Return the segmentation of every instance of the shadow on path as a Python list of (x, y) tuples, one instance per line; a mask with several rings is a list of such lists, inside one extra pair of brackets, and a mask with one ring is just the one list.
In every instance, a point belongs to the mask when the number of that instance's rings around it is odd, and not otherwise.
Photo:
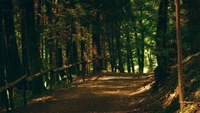
[[(60, 88), (60, 90), (54, 90), (51, 95), (46, 95), (40, 98), (32, 100), (28, 106), (28, 107), (23, 110), (17, 111), (15, 112), (26, 113), (132, 113), (136, 113), (140, 111), (139, 103), (145, 100), (149, 93), (145, 93), (150, 88), (150, 84), (153, 82), (152, 78), (146, 75), (142, 76), (120, 75), (112, 73), (113, 74), (108, 74), (99, 76), (95, 76), (91, 77), (89, 81), (86, 81), (81, 83), (77, 81), (75, 87), (67, 88)], [(140, 97), (140, 93), (143, 93), (141, 96)]]

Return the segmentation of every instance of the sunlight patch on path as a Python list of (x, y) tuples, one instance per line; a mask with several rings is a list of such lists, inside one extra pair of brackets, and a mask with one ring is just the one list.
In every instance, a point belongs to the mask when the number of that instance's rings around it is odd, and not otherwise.
[(96, 92), (93, 94), (104, 95), (106, 94), (107, 95), (128, 95), (133, 91), (125, 91), (121, 90), (118, 90), (114, 91), (108, 91)]
[(133, 79), (133, 77), (129, 77), (123, 76), (125, 77), (115, 76), (104, 76), (106, 77), (102, 77), (97, 80), (106, 80), (119, 79), (119, 80), (126, 79)]
[(130, 94), (132, 96), (138, 94), (139, 94), (148, 90), (151, 88), (154, 82), (154, 81), (150, 83), (145, 86), (140, 88), (136, 91)]
[(53, 99), (53, 96), (44, 96), (42, 97), (41, 97), (33, 99), (32, 100), (29, 104), (33, 103), (42, 102), (46, 101), (47, 100)]

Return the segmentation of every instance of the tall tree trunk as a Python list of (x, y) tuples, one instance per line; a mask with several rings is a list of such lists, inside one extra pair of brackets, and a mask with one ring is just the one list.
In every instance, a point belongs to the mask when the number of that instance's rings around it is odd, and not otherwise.
[[(58, 47), (58, 67), (62, 67), (63, 66), (63, 62), (62, 49), (61, 47)], [(63, 78), (64, 74), (65, 75), (64, 71), (62, 71), (59, 73), (61, 78)]]
[[(56, 54), (55, 49), (55, 43), (53, 37), (53, 32), (52, 28), (49, 28), (49, 29), (51, 32), (48, 37), (47, 42), (48, 50), (49, 58), (49, 62), (50, 66), (56, 66), (56, 60), (54, 60), (56, 55), (54, 54)], [(50, 0), (45, 0), (46, 10), (46, 14), (48, 17), (48, 24), (52, 25), (53, 23), (52, 14), (53, 16), (52, 8), (51, 3), (52, 5), (52, 0), (48, 1)], [(52, 89), (52, 86), (55, 82), (55, 76), (54, 78), (55, 74), (52, 72), (50, 72), (50, 89)]]
[[(93, 58), (97, 58), (97, 57), (101, 56), (101, 52), (100, 39), (100, 18), (99, 20), (100, 16), (100, 12), (96, 11), (98, 12), (95, 12), (94, 17), (93, 15), (94, 19), (93, 22), (94, 20), (92, 31), (92, 45), (93, 47), (92, 46), (93, 52)], [(102, 60), (95, 60), (93, 63), (93, 71), (94, 73), (99, 72), (102, 68)]]
[(141, 40), (142, 38), (141, 42), (142, 42), (141, 54), (139, 55), (141, 55), (140, 59), (141, 57), (141, 61), (140, 64), (141, 62), (140, 67), (141, 65), (140, 69), (140, 73), (143, 73), (144, 71), (144, 48), (145, 50), (144, 46), (144, 42), (145, 44), (144, 39), (144, 32), (142, 28), (141, 35)]
[(129, 74), (131, 71), (131, 51), (130, 42), (129, 29), (127, 29), (126, 34), (126, 45), (127, 59), (126, 57), (127, 61), (127, 67)]
[[(113, 73), (115, 69), (114, 68), (113, 62), (115, 65), (116, 60), (113, 58), (115, 58), (114, 54), (115, 56), (114, 51), (114, 25), (113, 18), (111, 15), (111, 36), (108, 40), (108, 44), (110, 49), (109, 48), (110, 52), (110, 58), (111, 64), (110, 62), (111, 66), (111, 70)], [(109, 29), (109, 28), (108, 27), (108, 29)], [(108, 32), (108, 34), (109, 34), (109, 33)]]
[[(111, 38), (109, 34), (109, 31), (107, 34), (107, 40), (109, 52), (111, 62), (112, 61), (112, 49)], [(114, 67), (113, 67), (112, 63), (110, 63), (112, 73), (114, 71)], [(107, 28), (107, 30), (108, 30), (108, 29)]]
[(135, 73), (135, 67), (133, 59), (133, 55), (132, 50), (130, 55), (131, 57), (131, 61), (132, 73)]
[[(110, 51), (107, 51), (106, 46), (106, 41), (107, 43), (106, 38), (107, 40), (105, 32), (102, 32), (102, 36), (101, 41), (102, 43), (101, 44), (102, 52), (103, 50), (102, 57), (105, 58), (106, 58), (106, 53)], [(106, 70), (107, 68), (107, 61), (104, 59), (102, 59), (102, 65), (103, 63), (102, 69)]]
[[(31, 70), (31, 74), (35, 74), (41, 71), (41, 65), (40, 54), (39, 45), (40, 38), (36, 30), (35, 21), (34, 8), (34, 4), (33, 0), (28, 0), (30, 1), (25, 1), (26, 5), (26, 23), (28, 25), (27, 28), (27, 33), (29, 45), (30, 64)], [(33, 94), (37, 94), (43, 92), (45, 89), (43, 82), (43, 81), (42, 77), (38, 77), (32, 81), (32, 90)]]
[(176, 33), (177, 41), (178, 57), (178, 86), (179, 98), (180, 108), (182, 109), (184, 106), (184, 102), (183, 104), (184, 100), (184, 92), (183, 79), (183, 75), (182, 60), (182, 42), (181, 38), (180, 23), (180, 1), (178, 0), (174, 1), (176, 2)]
[[(21, 66), (19, 57), (18, 52), (16, 41), (15, 31), (14, 26), (13, 7), (12, 0), (8, 0), (3, 2), (4, 18), (4, 28), (6, 39), (6, 44), (5, 44), (7, 48), (6, 63), (8, 64), (6, 65), (7, 81), (9, 83), (14, 81), (18, 78), (22, 76)], [(9, 96), (11, 108), (14, 109), (14, 103), (12, 99), (12, 88), (9, 88)], [(21, 84), (20, 85), (19, 83), (18, 88), (21, 88)]]
[[(85, 44), (85, 40), (81, 40), (81, 61), (85, 61), (86, 60), (86, 56), (85, 53), (86, 55)], [(85, 80), (86, 66), (86, 62), (85, 62), (83, 63), (82, 64), (82, 78), (84, 82)], [(83, 33), (83, 29), (81, 27), (81, 37), (84, 37)]]
[(153, 71), (153, 60), (151, 50), (148, 55), (149, 66), (149, 70), (150, 72)]
[[(71, 54), (71, 48), (72, 44), (71, 43), (71, 39), (66, 39), (66, 53), (65, 64), (68, 65), (72, 62), (70, 60)], [(70, 67), (66, 72), (67, 76), (69, 82), (72, 82), (71, 69)]]
[[(21, 38), (22, 44), (22, 71), (23, 75), (31, 76), (30, 75), (30, 67), (29, 63), (28, 50), (27, 31), (26, 16), (25, 11), (25, 7), (24, 5), (26, 4), (24, 4), (19, 1), (17, 1), (21, 3), (20, 6), (22, 15), (21, 20), (21, 36), (22, 40)], [(24, 102), (26, 103), (26, 95), (25, 91), (28, 87), (28, 89), (31, 89), (30, 85), (31, 86), (30, 82), (29, 84), (28, 82), (28, 86), (27, 88), (27, 83), (26, 80), (23, 80), (23, 85), (24, 91), (23, 89), (24, 95), (24, 100), (25, 98)]]
[(163, 52), (165, 52), (166, 48), (166, 37), (167, 21), (167, 14), (168, 0), (161, 0), (159, 7), (158, 18), (157, 28), (156, 35), (156, 45), (157, 53), (156, 58), (157, 56), (157, 62), (159, 66), (160, 64), (160, 66), (165, 64), (167, 62), (163, 60), (167, 59), (166, 58), (166, 55), (165, 57)]
[[(140, 70), (141, 68), (141, 58), (140, 51), (140, 47), (137, 47), (136, 51), (138, 64), (139, 68), (139, 73), (142, 71)], [(137, 43), (140, 43), (140, 40), (137, 34), (136, 26), (135, 28), (134, 26), (134, 30), (135, 34), (134, 32), (135, 36), (135, 39)]]
[[(59, 54), (59, 50), (58, 45), (59, 47), (58, 38), (59, 37), (56, 37), (55, 41), (54, 39), (55, 46), (55, 50), (54, 48), (55, 52), (55, 61), (56, 67), (59, 67), (59, 57), (60, 59)], [(59, 77), (60, 71), (59, 73), (55, 73), (55, 81), (56, 83), (59, 82)], [(59, 36), (58, 35), (58, 33), (56, 33), (56, 36)]]
[(14, 24), (13, 11), (12, 0), (8, 0), (3, 2), (4, 18), (4, 27), (6, 39), (7, 55), (7, 61), (9, 66), (7, 70), (8, 70), (7, 75), (8, 73), (8, 81), (11, 82), (22, 76), (21, 66), (19, 56), (16, 42), (16, 38), (15, 33)]
[(199, 23), (200, 14), (199, 9), (200, 11), (199, 4), (200, 6), (199, 0), (184, 0), (184, 4), (188, 5), (186, 6), (188, 22), (187, 21), (188, 30), (189, 30), (188, 34), (189, 34), (187, 42), (188, 41), (190, 45), (190, 50), (188, 54), (195, 54), (195, 53), (200, 51), (200, 45), (199, 47), (200, 39), (199, 40), (200, 31), (199, 33), (200, 25), (199, 27), (200, 21)]
[(120, 33), (120, 27), (119, 22), (114, 23), (116, 24), (116, 43), (118, 56), (119, 64), (119, 68), (120, 72), (122, 72), (123, 74), (124, 70), (122, 58), (121, 46)]
[(158, 66), (155, 68), (154, 73), (155, 82), (154, 87), (155, 91), (157, 91), (159, 86), (159, 84), (163, 85), (163, 83), (166, 78), (168, 74), (169, 68), (170, 70), (168, 63), (169, 62), (166, 55), (167, 54), (166, 51), (166, 37), (167, 21), (167, 14), (168, 0), (161, 0), (159, 8), (158, 17), (157, 29), (156, 34), (156, 42), (157, 56), (156, 54)]
[[(4, 74), (5, 70), (4, 66), (5, 54), (5, 50), (4, 52), (5, 48), (5, 41), (3, 36), (3, 32), (0, 32), (0, 55), (1, 53), (0, 58), (0, 87), (4, 87), (6, 85), (5, 80), (5, 72)], [(0, 106), (5, 106), (7, 111), (8, 111), (8, 100), (6, 91), (4, 91), (0, 93)], [(2, 19), (3, 21), (3, 17), (2, 13), (3, 15), (2, 8), (2, 2), (0, 2), (0, 31), (3, 31), (3, 24)]]
[[(72, 52), (73, 50), (72, 59), (73, 63), (74, 63), (78, 62), (78, 58), (77, 45), (75, 41), (73, 41), (73, 45)], [(74, 66), (73, 73), (79, 75), (79, 65), (75, 65), (77, 66)]]

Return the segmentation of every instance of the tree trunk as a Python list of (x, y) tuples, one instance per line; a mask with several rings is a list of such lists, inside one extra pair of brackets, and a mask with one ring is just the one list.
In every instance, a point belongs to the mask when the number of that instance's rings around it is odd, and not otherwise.
[[(73, 41), (73, 45), (72, 52), (73, 50), (72, 59), (73, 63), (74, 63), (78, 62), (78, 58), (77, 45), (75, 41)], [(79, 75), (79, 65), (77, 65), (71, 68), (73, 68), (73, 74)]]
[[(26, 22), (28, 26), (27, 27), (27, 33), (29, 45), (30, 64), (31, 69), (31, 73), (32, 75), (37, 73), (40, 72), (41, 68), (40, 52), (39, 47), (40, 43), (39, 45), (40, 38), (37, 32), (36, 31), (35, 21), (34, 8), (34, 4), (33, 0), (28, 0), (30, 1), (25, 1), (26, 5)], [(45, 88), (44, 86), (42, 77), (38, 77), (32, 81), (32, 90), (33, 94), (37, 94), (43, 92)]]
[(177, 42), (178, 58), (178, 84), (179, 98), (180, 108), (182, 109), (184, 106), (184, 102), (183, 104), (184, 100), (184, 91), (183, 80), (183, 76), (182, 61), (182, 42), (181, 38), (180, 23), (180, 1), (178, 0), (176, 0), (176, 32)]
[(156, 54), (158, 66), (155, 68), (154, 73), (155, 82), (154, 87), (155, 91), (159, 90), (158, 89), (159, 84), (163, 85), (163, 83), (166, 78), (168, 74), (169, 69), (170, 69), (168, 64), (169, 62), (166, 55), (167, 54), (166, 51), (166, 37), (167, 21), (167, 14), (168, 0), (162, 0), (160, 3), (158, 15), (158, 19), (156, 35), (156, 42), (157, 56)]
[[(62, 48), (60, 47), (58, 47), (58, 67), (62, 67), (63, 65), (63, 61), (62, 52)], [(63, 78), (64, 74), (65, 75), (64, 71), (60, 71), (60, 73), (59, 73), (61, 78)]]
[[(113, 59), (115, 58), (113, 54), (114, 44), (113, 46), (114, 42), (113, 39), (114, 41), (114, 28), (113, 21), (111, 18), (111, 37), (109, 37), (109, 30), (107, 34), (108, 34), (108, 41), (109, 49), (111, 64), (110, 62), (111, 67), (111, 71), (114, 72), (114, 67), (112, 63), (114, 60)], [(107, 29), (108, 31), (109, 27), (109, 25)]]
[(190, 49), (189, 53), (187, 53), (188, 55), (192, 54), (196, 54), (195, 53), (200, 51), (200, 45), (199, 47), (200, 40), (198, 36), (200, 35), (199, 28), (200, 30), (200, 25), (199, 27), (200, 21), (199, 23), (200, 14), (199, 9), (200, 11), (199, 4), (200, 6), (199, 0), (185, 0), (184, 3), (184, 4), (188, 6), (186, 6), (187, 14), (188, 21), (187, 23), (188, 29), (189, 33), (188, 31), (189, 36), (188, 36), (187, 40), (190, 45)]
[[(97, 58), (97, 57), (101, 56), (101, 52), (100, 39), (100, 18), (99, 20), (100, 16), (100, 12), (95, 12), (94, 17), (94, 21), (92, 31), (92, 44), (93, 54), (93, 58)], [(95, 60), (93, 63), (93, 72), (96, 73), (96, 72), (100, 72), (100, 71), (102, 68), (102, 60)]]
[[(84, 61), (86, 60), (85, 53), (86, 55), (85, 46), (85, 40), (81, 40), (81, 61)], [(86, 66), (86, 65), (85, 61), (84, 64), (83, 62), (82, 65), (82, 78), (84, 82), (85, 80)], [(83, 33), (83, 29), (81, 27), (81, 37), (84, 37)]]
[[(9, 83), (14, 81), (21, 76), (22, 76), (21, 66), (19, 57), (18, 52), (16, 41), (15, 31), (14, 26), (14, 22), (13, 11), (12, 0), (8, 0), (3, 2), (4, 18), (4, 27), (6, 39), (6, 44), (5, 44), (7, 48), (6, 50), (7, 55), (6, 56), (7, 60), (6, 58), (7, 63), (6, 68), (7, 78), (7, 82)], [(12, 99), (12, 97), (10, 97), (10, 100), (11, 108), (14, 109), (14, 103)], [(12, 88), (10, 88), (9, 91), (9, 95), (13, 94), (12, 93)], [(20, 88), (21, 88), (21, 84), (18, 84), (17, 87)]]
[(131, 50), (131, 56), (130, 54), (131, 58), (131, 61), (132, 73), (135, 73), (135, 67), (133, 59), (133, 54)]
[(141, 58), (140, 56), (141, 60), (140, 64), (141, 62), (140, 67), (141, 65), (140, 69), (140, 73), (143, 73), (144, 71), (144, 48), (145, 50), (144, 46), (144, 42), (145, 44), (144, 39), (144, 32), (142, 28), (141, 35), (142, 41), (141, 39), (142, 44), (141, 53)]
[[(5, 48), (5, 41), (3, 37), (3, 32), (0, 32), (0, 54), (1, 52), (0, 59), (0, 87), (4, 87), (6, 85), (5, 80), (5, 75), (4, 71), (5, 71), (4, 65), (5, 55), (5, 50), (4, 52)], [(5, 106), (7, 111), (8, 111), (8, 100), (6, 91), (4, 91), (0, 93), (0, 106)], [(3, 21), (3, 17), (2, 13), (3, 15), (2, 8), (2, 2), (0, 2), (0, 31), (3, 31), (3, 24), (2, 19)]]
[[(139, 70), (139, 74), (141, 72), (140, 68), (141, 70), (141, 58), (140, 51), (140, 47), (137, 47), (136, 51), (138, 64), (139, 68), (138, 72)], [(134, 30), (135, 34), (134, 32), (135, 36), (135, 39), (137, 43), (140, 43), (140, 40), (137, 34), (136, 26), (135, 28), (134, 26)]]
[(165, 61), (164, 60), (166, 59), (163, 52), (165, 52), (166, 48), (166, 37), (167, 21), (167, 14), (168, 0), (161, 0), (159, 7), (158, 18), (157, 28), (156, 35), (156, 45), (157, 53), (156, 58), (157, 56), (157, 61), (158, 65), (163, 65), (167, 62)]
[(120, 27), (119, 22), (116, 22), (116, 43), (118, 56), (119, 64), (119, 68), (120, 72), (122, 72), (123, 74), (124, 71), (122, 57), (121, 46), (120, 33)]
[[(51, 47), (48, 47), (49, 61), (50, 66), (53, 67), (51, 66), (56, 66), (56, 60), (54, 60), (56, 56), (55, 45), (56, 45), (55, 40), (54, 38), (53, 40), (53, 32), (52, 28), (49, 28), (49, 29), (51, 32), (48, 37), (47, 42), (47, 46), (49, 46)], [(46, 14), (48, 17), (48, 24), (52, 25), (53, 23), (52, 15), (53, 15), (51, 3), (52, 1), (45, 0), (46, 10)], [(54, 74), (51, 70), (50, 75), (50, 89), (52, 89), (52, 86), (55, 82), (55, 72)]]
[(130, 42), (129, 29), (127, 29), (126, 34), (126, 44), (127, 58), (127, 67), (129, 74), (131, 71), (131, 51)]
[(14, 25), (13, 11), (12, 0), (7, 0), (9, 1), (5, 1), (3, 2), (4, 18), (4, 27), (6, 39), (7, 55), (7, 61), (9, 66), (7, 70), (8, 72), (7, 71), (8, 77), (8, 81), (11, 82), (22, 76), (21, 66), (19, 57), (18, 52), (16, 41), (16, 39)]

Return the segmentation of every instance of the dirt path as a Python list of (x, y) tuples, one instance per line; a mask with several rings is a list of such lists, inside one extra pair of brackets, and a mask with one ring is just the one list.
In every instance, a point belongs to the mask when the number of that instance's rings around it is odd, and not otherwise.
[[(46, 95), (40, 98), (34, 99), (30, 105), (25, 109), (23, 111), (19, 111), (17, 112), (24, 113), (79, 113), (140, 113), (140, 104), (138, 104), (145, 100), (143, 98), (148, 97), (148, 93), (144, 93), (144, 91), (148, 90), (150, 88), (148, 84), (152, 82), (152, 79), (146, 75), (142, 76), (117, 75), (113, 75), (107, 74), (108, 75), (96, 76), (92, 77), (90, 81), (86, 81), (83, 83), (78, 83), (72, 87), (70, 88), (61, 88), (58, 90), (53, 91), (53, 93), (49, 95)], [(142, 96), (139, 94), (143, 92)]]

